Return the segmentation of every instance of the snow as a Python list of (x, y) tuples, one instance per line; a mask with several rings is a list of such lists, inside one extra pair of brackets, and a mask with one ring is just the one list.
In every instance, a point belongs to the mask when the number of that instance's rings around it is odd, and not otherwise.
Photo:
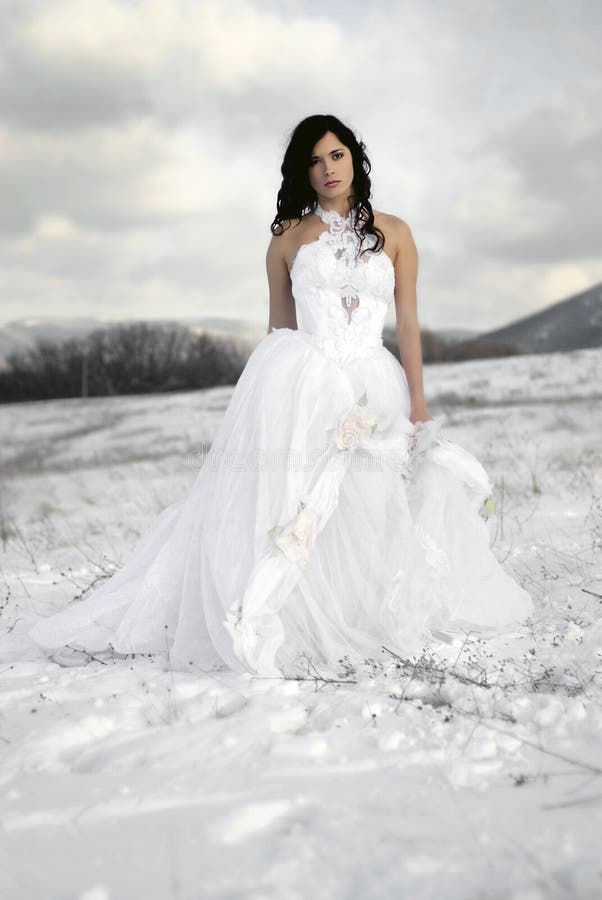
[(535, 598), (536, 612), (526, 631), (439, 641), (419, 658), (399, 659), (387, 651), (354, 670), (343, 662), (336, 680), (324, 676), (308, 661), (307, 674), (298, 680), (172, 670), (166, 657), (91, 658), (64, 650), (47, 659), (23, 638), (31, 616), (63, 607), (124, 561), (136, 538), (162, 507), (186, 494), (229, 399), (232, 388), (168, 395), (23, 404), (1, 407), (3, 478), (0, 496), (1, 579), (0, 652), (0, 820), (3, 831), (0, 888), (2, 900), (192, 900), (212, 898), (376, 900), (407, 897), (458, 900), (579, 900), (602, 897), (602, 657), (601, 349), (427, 366), (424, 380), (432, 414), (446, 414), (445, 434), (481, 458), (495, 484), (496, 515), (488, 520), (496, 555)]

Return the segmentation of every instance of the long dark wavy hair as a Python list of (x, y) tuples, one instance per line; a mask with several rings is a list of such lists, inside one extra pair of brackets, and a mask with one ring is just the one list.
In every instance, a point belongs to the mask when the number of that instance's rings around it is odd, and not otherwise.
[(283, 221), (290, 219), (299, 219), (307, 212), (313, 212), (317, 204), (317, 195), (309, 180), (310, 161), (315, 144), (328, 132), (334, 133), (342, 144), (349, 149), (352, 157), (354, 176), (352, 187), (354, 200), (353, 207), (356, 213), (353, 217), (355, 231), (362, 243), (367, 233), (378, 238), (371, 247), (367, 246), (361, 252), (368, 250), (378, 252), (384, 247), (385, 237), (382, 231), (374, 225), (374, 215), (370, 199), (372, 194), (370, 176), (371, 166), (363, 141), (357, 139), (353, 131), (332, 114), (322, 115), (318, 114), (304, 118), (292, 131), (281, 167), (282, 183), (277, 196), (277, 212), (270, 228), (275, 236), (284, 232)]

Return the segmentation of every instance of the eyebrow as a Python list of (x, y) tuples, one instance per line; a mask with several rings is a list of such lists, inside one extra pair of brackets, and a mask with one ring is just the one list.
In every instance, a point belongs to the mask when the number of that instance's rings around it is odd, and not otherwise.
[[(330, 155), (336, 152), (343, 150), (343, 148), (336, 148), (331, 151), (330, 150), (328, 155)], [(309, 158), (311, 159), (316, 159), (321, 158), (317, 155), (314, 155)]]

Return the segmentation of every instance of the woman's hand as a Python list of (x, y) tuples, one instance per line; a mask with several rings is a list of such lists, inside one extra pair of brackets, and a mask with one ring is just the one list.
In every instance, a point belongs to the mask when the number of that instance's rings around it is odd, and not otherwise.
[(429, 413), (425, 402), (424, 402), (411, 405), (410, 420), (414, 425), (419, 421), (425, 422), (433, 418)]
[(420, 407), (416, 406), (412, 407), (412, 423), (414, 427), (409, 437), (408, 449), (410, 454), (421, 453), (427, 450), (435, 444), (440, 443), (438, 436), (441, 426), (442, 417), (441, 416), (436, 420), (431, 417), (424, 403)]

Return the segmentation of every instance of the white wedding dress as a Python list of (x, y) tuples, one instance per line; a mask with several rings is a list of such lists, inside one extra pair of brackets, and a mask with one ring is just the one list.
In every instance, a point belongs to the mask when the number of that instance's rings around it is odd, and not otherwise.
[(410, 396), (403, 367), (383, 345), (382, 332), (387, 310), (394, 297), (394, 267), (384, 250), (359, 255), (352, 214), (347, 219), (318, 205), (314, 211), (327, 225), (316, 240), (300, 247), (290, 273), (300, 328), (274, 328), (255, 347), (239, 380), (204, 464), (186, 497), (164, 509), (140, 539), (124, 566), (83, 601), (72, 602), (65, 610), (37, 621), (29, 635), (44, 648), (70, 647), (96, 652), (168, 654), (174, 668), (196, 667), (285, 676), (306, 660), (334, 669), (343, 658), (355, 664), (391, 651), (406, 656), (421, 653), (447, 627), (496, 628), (519, 625), (532, 611), (532, 599), (501, 566), (491, 548), (485, 515), (493, 485), (478, 459), (441, 435), (441, 418), (414, 426), (409, 420)]

